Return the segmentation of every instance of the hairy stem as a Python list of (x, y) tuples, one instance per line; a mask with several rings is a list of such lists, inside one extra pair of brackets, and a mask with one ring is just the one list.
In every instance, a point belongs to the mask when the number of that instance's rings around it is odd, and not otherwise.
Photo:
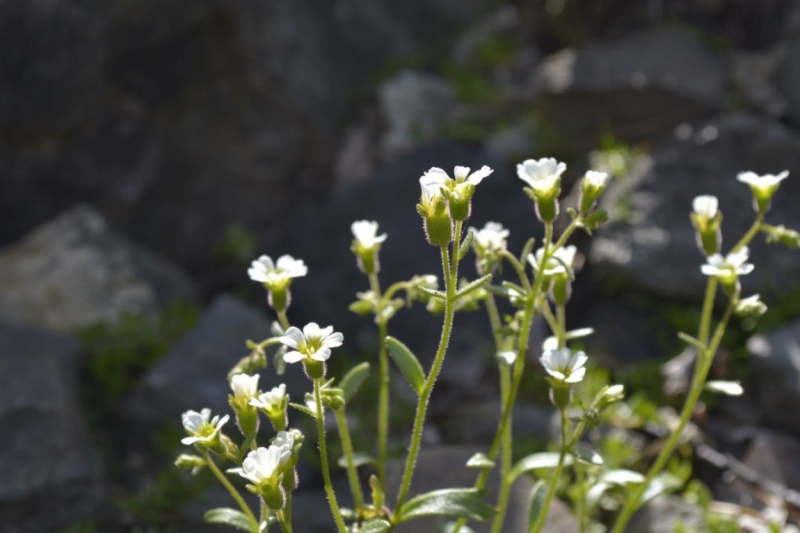
[(343, 449), (347, 464), (347, 469), (348, 477), (354, 501), (354, 505), (357, 516), (363, 508), (363, 494), (356, 467), (354, 463), (352, 442), (345, 414), (344, 407), (334, 412), (335, 413)]
[(554, 497), (561, 474), (569, 444), (567, 441), (567, 426), (568, 422), (567, 411), (564, 407), (560, 409), (561, 431), (561, 444), (558, 463), (552, 475), (543, 506), (539, 515), (530, 529), (530, 533), (540, 533), (545, 523), (549, 508)]
[(339, 533), (347, 533), (347, 529), (340, 512), (332, 484), (328, 460), (325, 430), (325, 413), (321, 398), (322, 377), (314, 380), (314, 392), (317, 415), (316, 417), (318, 433), (321, 465), (325, 487), (331, 510), (337, 525)]
[(378, 434), (377, 473), (381, 483), (385, 485), (385, 467), (387, 455), (388, 429), (389, 425), (389, 395), (390, 377), (388, 355), (385, 341), (387, 334), (387, 323), (383, 316), (383, 307), (387, 302), (381, 295), (381, 287), (376, 273), (369, 274), (370, 285), (379, 303), (376, 317), (378, 324), (379, 348), (379, 390), (378, 413)]
[(247, 504), (238, 491), (221, 471), (216, 464), (208, 451), (205, 451), (204, 455), (209, 468), (215, 476), (228, 491), (240, 507), (251, 523), (253, 533), (258, 533), (259, 524), (248, 504)]

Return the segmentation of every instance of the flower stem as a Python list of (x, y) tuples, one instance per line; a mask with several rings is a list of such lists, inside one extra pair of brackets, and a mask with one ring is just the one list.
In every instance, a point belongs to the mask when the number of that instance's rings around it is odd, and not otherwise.
[(569, 443), (567, 441), (567, 426), (568, 422), (567, 413), (565, 408), (560, 408), (561, 430), (561, 445), (558, 463), (552, 475), (543, 506), (537, 519), (530, 529), (530, 533), (539, 533), (542, 529), (545, 523), (549, 508), (553, 500), (563, 467)]
[(457, 277), (457, 253), (460, 243), (462, 221), (456, 222), (453, 258), (451, 262), (448, 246), (442, 246), (441, 251), (443, 266), (443, 273), (446, 285), (446, 292), (447, 296), (443, 329), (438, 349), (432, 366), (421, 392), (415, 415), (411, 441), (395, 508), (398, 512), (407, 498), (420, 447), (425, 415), (432, 391), (444, 360), (452, 330), (456, 299)]
[(280, 324), (284, 331), (288, 329), (290, 327), (290, 323), (286, 314), (285, 310), (278, 310), (277, 313)]
[(339, 533), (347, 533), (347, 529), (341, 515), (333, 488), (330, 474), (326, 441), (324, 415), (325, 411), (321, 399), (321, 394), (322, 378), (318, 378), (314, 380), (314, 392), (317, 415), (316, 419), (318, 432), (321, 466), (325, 487), (331, 510), (337, 525)]
[(287, 519), (285, 512), (281, 510), (277, 510), (275, 513), (282, 531), (284, 533), (292, 533), (292, 529), (291, 524)]
[(759, 212), (756, 216), (754, 222), (748, 231), (740, 240), (731, 250), (731, 252), (736, 252), (745, 246), (749, 244), (751, 240), (755, 237), (760, 229), (764, 219), (765, 213)]
[(247, 504), (238, 491), (221, 471), (216, 464), (208, 451), (205, 451), (204, 455), (209, 468), (221, 483), (228, 491), (240, 507), (251, 523), (253, 533), (258, 533), (259, 524), (248, 504)]
[(354, 464), (352, 442), (345, 414), (343, 407), (335, 412), (337, 422), (343, 449), (346, 458), (348, 477), (354, 501), (354, 505), (357, 516), (363, 508), (363, 494), (357, 470)]
[(385, 468), (387, 453), (389, 418), (389, 396), (390, 376), (387, 350), (385, 341), (387, 334), (387, 323), (383, 316), (383, 307), (388, 301), (382, 297), (380, 284), (376, 273), (369, 274), (370, 287), (379, 303), (376, 312), (376, 319), (378, 323), (379, 351), (379, 392), (378, 415), (378, 444), (377, 463), (378, 477), (383, 485), (385, 481)]

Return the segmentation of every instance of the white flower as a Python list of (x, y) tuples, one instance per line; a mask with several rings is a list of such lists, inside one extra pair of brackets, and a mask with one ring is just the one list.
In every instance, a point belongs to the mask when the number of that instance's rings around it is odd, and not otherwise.
[(249, 402), (251, 398), (257, 394), (259, 377), (261, 377), (257, 374), (252, 376), (242, 373), (234, 375), (231, 379), (230, 385), (234, 394), (234, 398), (239, 401)]
[(284, 431), (280, 431), (273, 440), (272, 445), (278, 447), (281, 451), (279, 462), (281, 466), (285, 465), (290, 460), (294, 445), (294, 436), (292, 433)]
[(585, 353), (580, 351), (573, 354), (570, 349), (566, 348), (546, 350), (541, 357), (540, 361), (547, 373), (554, 378), (559, 381), (567, 383), (577, 383), (583, 380), (586, 372), (585, 365), (588, 359)]
[(496, 353), (496, 358), (503, 363), (510, 366), (514, 364), (518, 354), (514, 351), (501, 351)]
[(710, 219), (715, 217), (718, 212), (718, 200), (715, 196), (709, 195), (702, 195), (694, 198), (693, 203), (693, 209), (696, 214), (704, 216)]
[(283, 410), (283, 403), (286, 396), (286, 384), (280, 384), (280, 385), (271, 389), (270, 391), (264, 392), (256, 398), (249, 399), (249, 405), (270, 411), (273, 410)]
[(272, 445), (268, 448), (262, 447), (248, 453), (242, 464), (242, 468), (228, 470), (232, 473), (235, 473), (257, 485), (261, 485), (265, 483), (275, 483), (278, 472), (278, 468), (281, 463), (282, 456), (287, 452), (277, 446)]
[(249, 276), (252, 280), (264, 283), (271, 287), (285, 287), (292, 278), (306, 276), (308, 271), (307, 267), (302, 260), (296, 259), (288, 255), (284, 255), (278, 258), (276, 265), (269, 256), (263, 255), (252, 262), (248, 272)]
[(786, 170), (777, 175), (767, 174), (761, 176), (751, 171), (742, 172), (737, 175), (737, 180), (748, 185), (752, 188), (763, 191), (767, 191), (771, 189), (776, 189), (780, 182), (789, 176), (789, 171)]
[[(576, 256), (577, 248), (573, 245), (561, 247), (552, 253), (544, 270), (544, 276), (553, 276), (559, 274), (566, 274), (564, 264), (572, 267)], [(539, 270), (539, 266), (544, 256), (544, 249), (540, 248), (535, 254), (528, 254), (527, 260), (537, 272)]]
[(182, 414), (182, 423), (184, 428), (190, 436), (182, 439), (182, 444), (189, 445), (199, 442), (209, 444), (215, 439), (221, 428), (229, 419), (229, 414), (222, 417), (216, 416), (211, 420), (211, 409), (205, 408), (198, 412), (191, 410), (187, 411)]
[(701, 272), (705, 275), (710, 276), (714, 276), (727, 279), (734, 279), (739, 276), (748, 274), (753, 271), (754, 265), (746, 262), (749, 256), (749, 249), (743, 246), (739, 251), (730, 253), (725, 257), (718, 253), (712, 255), (707, 258), (707, 264), (701, 265)]
[(736, 304), (735, 311), (738, 315), (746, 316), (748, 315), (761, 316), (767, 311), (767, 307), (760, 299), (760, 294), (755, 294), (753, 295), (742, 299)]
[(558, 162), (553, 158), (543, 158), (537, 161), (530, 159), (525, 161), (517, 166), (517, 171), (518, 177), (524, 181), (537, 193), (552, 193), (559, 182), (561, 174), (566, 170), (566, 164), (562, 162)]
[(343, 334), (333, 331), (333, 327), (320, 328), (317, 324), (312, 322), (306, 325), (302, 332), (294, 326), (289, 328), (284, 336), (280, 337), (280, 342), (294, 350), (284, 354), (284, 360), (288, 363), (294, 363), (307, 358), (323, 362), (330, 358), (331, 348), (342, 346)]
[(420, 181), (432, 185), (437, 185), (440, 187), (445, 187), (452, 190), (458, 185), (464, 183), (474, 185), (478, 185), (482, 180), (494, 171), (485, 164), (482, 168), (470, 174), (470, 167), (456, 166), (454, 169), (454, 179), (449, 176), (444, 170), (434, 167), (427, 171), (422, 177)]
[(608, 174), (605, 172), (600, 172), (591, 170), (586, 172), (584, 179), (585, 183), (593, 187), (600, 189), (604, 188), (606, 184), (608, 179)]
[(494, 222), (487, 222), (483, 229), (479, 230), (472, 228), (474, 235), (474, 239), (478, 247), (485, 252), (495, 252), (506, 248), (506, 239), (509, 235), (509, 230), (503, 228), (502, 224)]
[(361, 220), (352, 223), (351, 230), (358, 245), (365, 249), (371, 249), (384, 242), (387, 237), (385, 233), (377, 237), (378, 223), (374, 221)]

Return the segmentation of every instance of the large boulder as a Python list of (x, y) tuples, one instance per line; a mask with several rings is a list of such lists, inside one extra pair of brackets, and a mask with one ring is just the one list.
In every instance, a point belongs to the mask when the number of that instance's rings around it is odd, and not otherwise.
[[(752, 197), (749, 188), (736, 180), (737, 173), (747, 170), (763, 173), (777, 173), (786, 169), (791, 172), (774, 198), (767, 222), (800, 229), (800, 213), (797, 209), (797, 199), (800, 194), (800, 137), (791, 130), (766, 118), (746, 113), (738, 113), (693, 126), (684, 124), (676, 136), (657, 145), (650, 155), (651, 163), (644, 172), (612, 182), (600, 204), (609, 211), (612, 220), (595, 233), (588, 256), (601, 277), (608, 277), (662, 296), (701, 300), (706, 280), (699, 270), (705, 260), (696, 245), (695, 233), (689, 218), (693, 197), (703, 194), (718, 196), (723, 216), (723, 249), (728, 251), (753, 223)], [(755, 290), (769, 291), (786, 290), (786, 285), (800, 273), (797, 251), (764, 244), (763, 236), (758, 235), (751, 244), (751, 260), (756, 266), (754, 273), (742, 278), (745, 294)]]
[(60, 531), (76, 521), (89, 518), (100, 519), (109, 502), (99, 459), (93, 452), (91, 439), (85, 426), (76, 391), (76, 375), (81, 346), (71, 338), (42, 330), (0, 322), (0, 434), (4, 435), (0, 442), (0, 514), (4, 518), (0, 530), (6, 533), (28, 532), (37, 533)]
[(658, 26), (616, 41), (591, 43), (580, 49), (564, 49), (545, 59), (539, 67), (538, 82), (543, 110), (551, 126), (561, 135), (571, 140), (580, 139), (592, 146), (599, 134), (611, 128), (617, 138), (639, 139), (664, 133), (682, 121), (697, 119), (721, 109), (724, 105), (726, 72), (724, 62), (699, 40), (687, 32), (668, 26)]
[(162, 306), (176, 299), (191, 299), (193, 295), (191, 282), (178, 268), (116, 234), (94, 208), (84, 204), (76, 207), (30, 233), (18, 242), (0, 251), (0, 318), (64, 332), (104, 322), (113, 322), (126, 313), (152, 315)]

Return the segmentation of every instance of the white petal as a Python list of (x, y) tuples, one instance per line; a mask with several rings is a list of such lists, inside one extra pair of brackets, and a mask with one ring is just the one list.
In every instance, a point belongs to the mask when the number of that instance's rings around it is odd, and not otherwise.
[(328, 336), (323, 339), (322, 345), (329, 348), (333, 348), (341, 346), (343, 342), (343, 334), (339, 332), (335, 332)]
[(469, 175), (470, 169), (469, 167), (461, 166), (455, 166), (454, 171), (454, 178), (457, 180), (462, 181), (466, 179)]
[(483, 166), (480, 170), (478, 170), (471, 174), (467, 180), (470, 184), (476, 185), (480, 183), (483, 179), (493, 173), (493, 170), (487, 166)]
[(323, 346), (318, 351), (311, 355), (311, 359), (323, 362), (329, 359), (332, 351), (328, 348)]
[(576, 370), (569, 375), (564, 381), (568, 383), (577, 383), (583, 380), (585, 376), (587, 368), (583, 367)]
[(311, 322), (306, 325), (303, 329), (303, 333), (306, 339), (321, 338), (320, 329), (317, 323)]
[(705, 264), (700, 267), (702, 274), (709, 276), (715, 276), (720, 274), (722, 272), (716, 267), (711, 265)]
[(433, 167), (424, 174), (422, 178), (426, 180), (427, 183), (434, 183), (440, 185), (444, 185), (451, 179), (443, 169), (437, 167)]
[(304, 355), (297, 351), (291, 351), (284, 354), (283, 358), (286, 363), (295, 363), (300, 361), (304, 359)]
[(282, 344), (298, 350), (300, 343), (305, 342), (305, 338), (302, 333), (297, 327), (291, 326), (279, 340)]
[(320, 328), (318, 334), (319, 338), (324, 340), (327, 337), (333, 333), (333, 326), (329, 326), (324, 328)]

